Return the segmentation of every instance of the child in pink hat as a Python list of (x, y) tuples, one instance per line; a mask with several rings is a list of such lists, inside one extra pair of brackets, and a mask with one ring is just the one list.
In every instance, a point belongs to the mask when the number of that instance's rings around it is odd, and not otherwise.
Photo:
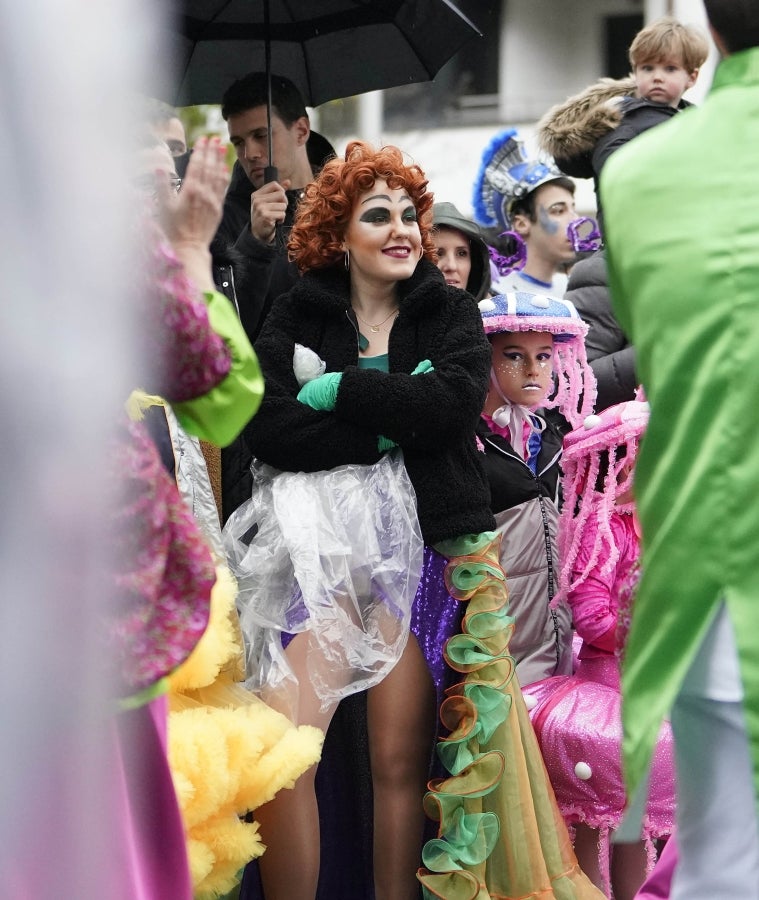
[(579, 423), (592, 410), (595, 397), (595, 380), (586, 360), (584, 342), (587, 327), (569, 301), (526, 292), (513, 292), (480, 301), (484, 329), (493, 348), (490, 384), (477, 433), (490, 488), (491, 506), (501, 538), (500, 561), (507, 576), (510, 615), (516, 620), (510, 648), (522, 686), (553, 675), (572, 673), (572, 622), (568, 606), (551, 607), (558, 583), (558, 490), (563, 429)]

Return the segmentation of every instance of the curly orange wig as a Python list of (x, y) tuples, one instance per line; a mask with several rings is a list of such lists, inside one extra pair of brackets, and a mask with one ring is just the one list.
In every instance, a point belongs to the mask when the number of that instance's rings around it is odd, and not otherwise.
[(343, 260), (342, 240), (356, 201), (359, 195), (371, 189), (376, 181), (385, 180), (391, 189), (406, 188), (415, 208), (422, 241), (423, 255), (431, 261), (436, 261), (436, 249), (431, 235), (433, 195), (427, 192), (427, 179), (417, 164), (406, 164), (402, 153), (397, 147), (385, 146), (376, 151), (369, 143), (354, 141), (348, 144), (344, 160), (334, 159), (327, 162), (315, 180), (306, 187), (304, 197), (299, 205), (288, 245), (290, 256), (296, 263), (300, 271), (330, 267)]

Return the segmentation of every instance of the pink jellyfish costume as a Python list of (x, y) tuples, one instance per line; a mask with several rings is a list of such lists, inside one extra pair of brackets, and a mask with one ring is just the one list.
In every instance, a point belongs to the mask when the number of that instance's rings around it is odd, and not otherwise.
[[(572, 609), (577, 634), (583, 639), (574, 675), (549, 677), (523, 689), (561, 813), (570, 825), (581, 823), (600, 830), (601, 870), (608, 873), (610, 833), (621, 824), (627, 801), (621, 766), (622, 725), (621, 718), (620, 669), (639, 570), (640, 535), (630, 492), (638, 443), (648, 421), (649, 404), (638, 400), (618, 404), (590, 417), (564, 438), (563, 469), (564, 503), (559, 523), (560, 583), (556, 601), (566, 600)], [(654, 758), (641, 837), (646, 841), (652, 866), (655, 855), (654, 841), (669, 836), (673, 830), (675, 799), (673, 744), (670, 725), (665, 721), (660, 732)]]

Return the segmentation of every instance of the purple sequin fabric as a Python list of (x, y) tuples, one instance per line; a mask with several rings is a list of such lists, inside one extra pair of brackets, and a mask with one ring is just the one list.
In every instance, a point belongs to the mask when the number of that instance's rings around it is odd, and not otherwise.
[(466, 605), (453, 598), (447, 590), (444, 579), (444, 572), (448, 559), (429, 547), (425, 547), (422, 577), (412, 606), (411, 631), (417, 639), (434, 682), (438, 696), (438, 706), (442, 699), (442, 692), (457, 675), (448, 668), (443, 656), (443, 647), (449, 638), (460, 631), (461, 619)]

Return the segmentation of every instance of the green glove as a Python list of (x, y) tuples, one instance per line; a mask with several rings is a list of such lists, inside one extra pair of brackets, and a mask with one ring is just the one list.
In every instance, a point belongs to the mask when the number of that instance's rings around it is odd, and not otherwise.
[(397, 447), (397, 443), (386, 437), (380, 435), (378, 438), (378, 452), (383, 454)]
[(421, 361), (411, 373), (412, 375), (421, 374), (434, 371), (434, 367), (429, 359), (426, 359)]
[(298, 400), (316, 410), (325, 411), (332, 411), (335, 407), (336, 399), (343, 373), (331, 373), (324, 373), (324, 374), (304, 384), (297, 396)]

